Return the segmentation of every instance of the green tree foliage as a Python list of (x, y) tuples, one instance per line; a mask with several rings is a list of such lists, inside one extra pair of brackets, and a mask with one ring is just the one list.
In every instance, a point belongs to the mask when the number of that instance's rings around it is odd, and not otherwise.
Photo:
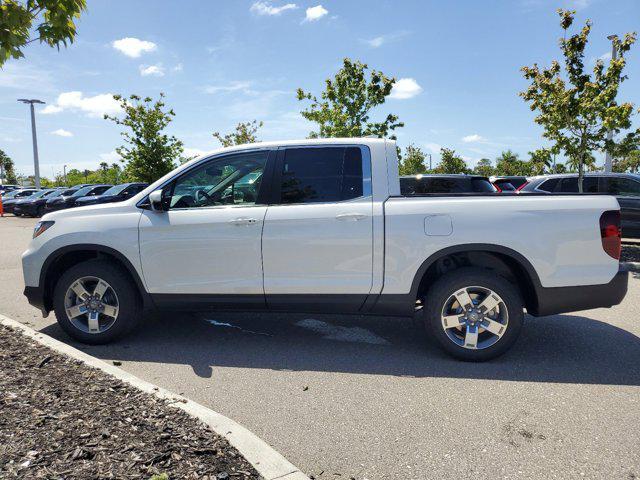
[(223, 135), (218, 132), (214, 132), (212, 135), (221, 143), (223, 147), (227, 147), (257, 142), (257, 132), (263, 125), (262, 121), (254, 120), (250, 122), (241, 122), (235, 127), (235, 131), (225, 135)]
[(17, 184), (18, 182), (15, 171), (14, 167), (14, 163), (12, 159), (2, 150), (0, 150), (0, 170), (2, 173), (2, 179), (3, 183), (10, 184)]
[(167, 135), (164, 130), (171, 122), (176, 113), (171, 109), (165, 111), (164, 94), (160, 93), (160, 99), (154, 101), (149, 97), (142, 98), (136, 95), (131, 95), (128, 100), (119, 95), (113, 95), (120, 104), (124, 113), (124, 117), (104, 115), (104, 118), (112, 121), (119, 125), (126, 127), (128, 130), (121, 133), (127, 145), (116, 148), (116, 151), (125, 163), (125, 170), (128, 177), (134, 181), (152, 182), (174, 169), (183, 151), (183, 143), (174, 136)]
[(399, 164), (399, 171), (400, 175), (413, 175), (426, 173), (428, 169), (425, 164), (425, 154), (420, 148), (413, 145), (410, 145), (405, 148), (405, 153)]
[(637, 173), (640, 169), (640, 150), (634, 150), (629, 152), (625, 157), (613, 163), (613, 171), (618, 172), (626, 172)]
[(473, 173), (484, 176), (489, 177), (496, 174), (496, 171), (490, 159), (482, 158), (477, 163), (473, 170)]
[(531, 175), (542, 175), (546, 173), (552, 173), (553, 159), (553, 150), (546, 148), (541, 148), (534, 151), (529, 152), (530, 157), (528, 169)]
[(544, 137), (554, 142), (556, 148), (578, 164), (580, 192), (582, 190), (583, 168), (591, 151), (606, 150), (616, 157), (623, 155), (635, 148), (640, 137), (640, 129), (632, 130), (616, 140), (607, 140), (607, 131), (612, 130), (616, 135), (631, 128), (631, 117), (635, 108), (630, 102), (618, 104), (616, 99), (620, 85), (627, 77), (622, 74), (626, 63), (625, 55), (636, 40), (635, 32), (626, 34), (623, 39), (613, 39), (613, 46), (617, 54), (617, 59), (611, 59), (607, 68), (601, 60), (597, 61), (592, 75), (585, 71), (584, 57), (592, 22), (587, 21), (581, 30), (567, 38), (568, 31), (574, 20), (575, 12), (559, 9), (560, 24), (565, 33), (560, 40), (560, 48), (564, 57), (564, 76), (559, 62), (553, 61), (550, 67), (542, 69), (536, 64), (522, 69), (525, 78), (531, 82), (528, 89), (520, 93), (521, 97), (530, 104), (530, 108), (538, 113), (534, 120), (544, 128)]
[(530, 165), (526, 162), (519, 159), (519, 155), (511, 150), (505, 150), (496, 159), (496, 171), (498, 175), (513, 176), (523, 176), (530, 175), (531, 173)]
[(446, 148), (441, 148), (441, 160), (437, 167), (433, 169), (433, 173), (440, 174), (462, 174), (471, 173), (465, 161), (460, 156), (456, 155), (454, 150)]
[[(391, 131), (404, 126), (395, 114), (388, 114), (382, 122), (371, 121), (371, 114), (373, 109), (383, 104), (390, 93), (396, 80), (386, 76), (381, 72), (373, 70), (367, 75), (368, 65), (345, 58), (343, 62), (343, 66), (333, 78), (325, 80), (326, 86), (319, 99), (315, 96), (298, 88), (296, 97), (301, 101), (310, 101), (311, 105), (300, 113), (305, 119), (318, 124), (319, 130), (309, 134), (310, 138), (325, 137), (358, 137), (370, 135), (375, 135), (379, 137), (387, 137)], [(396, 138), (392, 134), (389, 138)]]
[(17, 59), (24, 56), (23, 50), (28, 44), (37, 41), (59, 49), (61, 44), (65, 46), (74, 41), (76, 34), (76, 26), (75, 22), (86, 9), (86, 0), (28, 0), (23, 2), (16, 0), (1, 0), (0, 5), (0, 68), (11, 57)]

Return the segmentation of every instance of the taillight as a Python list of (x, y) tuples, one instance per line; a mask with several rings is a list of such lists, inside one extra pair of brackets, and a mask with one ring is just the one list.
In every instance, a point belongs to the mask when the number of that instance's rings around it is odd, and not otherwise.
[(497, 192), (501, 193), (502, 191), (502, 190), (497, 184), (493, 184), (494, 187), (496, 188)]
[(520, 191), (530, 182), (526, 181), (524, 183), (517, 188), (516, 187), (516, 191)]
[(600, 226), (602, 245), (605, 252), (614, 259), (620, 259), (621, 253), (621, 228), (620, 211), (616, 210), (614, 211), (605, 211), (600, 218)]

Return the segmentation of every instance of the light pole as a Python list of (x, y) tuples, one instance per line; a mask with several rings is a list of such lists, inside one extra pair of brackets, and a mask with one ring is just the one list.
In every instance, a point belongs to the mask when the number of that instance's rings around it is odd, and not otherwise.
[[(612, 42), (611, 58), (614, 62), (617, 58), (616, 40), (618, 39), (617, 35), (613, 34), (615, 35), (610, 35), (606, 38)], [(611, 173), (612, 169), (612, 158), (609, 151), (606, 149), (605, 156), (605, 173)], [(607, 135), (607, 140), (611, 141), (613, 138), (613, 134), (612, 130), (608, 130)]]
[(32, 132), (33, 150), (34, 158), (34, 168), (35, 186), (38, 190), (41, 187), (40, 182), (39, 161), (38, 157), (37, 138), (34, 108), (34, 104), (42, 104), (46, 103), (37, 99), (18, 99), (18, 101), (30, 105), (31, 120)]
[(64, 185), (66, 188), (67, 184), (66, 169), (67, 165), (63, 165), (63, 171)]

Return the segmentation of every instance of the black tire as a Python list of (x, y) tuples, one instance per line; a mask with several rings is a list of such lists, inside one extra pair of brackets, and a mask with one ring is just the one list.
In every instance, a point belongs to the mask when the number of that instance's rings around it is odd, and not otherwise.
[[(122, 337), (132, 331), (140, 322), (142, 315), (141, 303), (137, 293), (137, 287), (128, 274), (123, 269), (104, 260), (90, 260), (76, 265), (65, 272), (58, 281), (54, 289), (53, 305), (57, 320), (62, 329), (70, 336), (81, 343), (92, 344), (106, 344)], [(79, 279), (88, 276), (94, 276), (104, 280), (109, 284), (117, 295), (119, 306), (117, 317), (113, 325), (103, 332), (95, 333), (84, 332), (72, 324), (67, 315), (65, 305), (65, 295), (70, 286)]]
[(36, 210), (35, 217), (42, 217), (44, 214), (44, 205), (39, 205)]
[[(503, 354), (512, 347), (521, 332), (524, 317), (522, 297), (517, 286), (505, 278), (492, 271), (473, 267), (465, 267), (448, 273), (435, 282), (429, 289), (424, 300), (423, 319), (428, 334), (437, 341), (438, 345), (447, 353), (461, 360), (478, 362), (493, 359)], [(491, 290), (501, 297), (504, 303), (508, 317), (507, 329), (494, 344), (481, 349), (470, 349), (460, 345), (451, 340), (442, 324), (441, 316), (446, 303), (454, 293), (465, 287), (476, 286)]]

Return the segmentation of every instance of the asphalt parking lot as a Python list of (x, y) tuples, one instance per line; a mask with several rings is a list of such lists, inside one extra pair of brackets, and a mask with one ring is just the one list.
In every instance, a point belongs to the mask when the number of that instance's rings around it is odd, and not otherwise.
[(103, 359), (122, 361), (122, 368), (142, 378), (189, 397), (236, 420), (267, 441), (309, 475), (318, 479), (545, 478), (616, 478), (629, 480), (640, 478), (640, 328), (637, 305), (640, 299), (640, 278), (632, 277), (627, 298), (618, 307), (536, 319), (528, 316), (522, 337), (508, 355), (484, 364), (460, 363), (442, 354), (407, 320), (376, 317), (264, 314), (161, 314), (147, 320), (139, 331), (117, 344), (99, 347), (78, 346), (63, 335), (52, 316), (44, 320), (22, 297), (23, 285), (19, 255), (27, 246), (35, 220), (10, 217), (0, 218), (0, 312)]

